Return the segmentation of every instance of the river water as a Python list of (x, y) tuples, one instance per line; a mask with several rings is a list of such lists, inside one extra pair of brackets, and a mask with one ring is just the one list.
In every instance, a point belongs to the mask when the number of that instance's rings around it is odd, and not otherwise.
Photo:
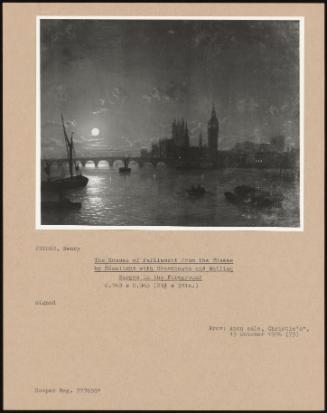
[[(299, 227), (299, 179), (280, 174), (278, 170), (254, 169), (194, 170), (178, 170), (159, 165), (157, 168), (147, 165), (141, 168), (133, 164), (131, 175), (120, 175), (117, 166), (111, 168), (105, 167), (93, 168), (89, 167), (83, 168), (82, 173), (89, 178), (88, 184), (85, 188), (66, 191), (66, 195), (70, 200), (83, 202), (80, 210), (41, 210), (41, 225), (77, 225), (100, 226), (168, 226), (205, 227)], [(225, 199), (224, 192), (233, 190), (235, 186), (244, 184), (258, 187), (268, 190), (281, 191), (285, 197), (280, 208), (260, 209), (248, 206), (242, 207), (231, 204)], [(206, 188), (207, 192), (203, 197), (194, 199), (187, 194), (186, 189), (195, 184), (201, 184)], [(48, 200), (49, 194), (42, 194), (42, 199)]]

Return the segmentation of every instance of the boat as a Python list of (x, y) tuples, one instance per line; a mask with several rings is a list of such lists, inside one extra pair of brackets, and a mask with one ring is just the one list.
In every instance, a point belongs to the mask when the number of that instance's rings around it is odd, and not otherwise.
[(81, 202), (73, 202), (66, 198), (63, 199), (58, 200), (60, 201), (42, 201), (41, 205), (43, 210), (44, 209), (74, 209), (72, 210), (80, 209), (82, 204)]
[(44, 189), (51, 189), (55, 190), (64, 189), (70, 189), (82, 187), (86, 186), (88, 182), (88, 178), (82, 175), (78, 175), (69, 177), (61, 178), (50, 178), (48, 181), (42, 182), (41, 187), (42, 191)]
[(280, 207), (283, 199), (283, 195), (279, 193), (273, 195), (272, 192), (266, 191), (261, 189), (246, 185), (239, 185), (241, 186), (236, 186), (232, 192), (225, 192), (224, 194), (226, 199), (230, 202), (237, 205), (246, 205), (261, 208)]
[(205, 188), (203, 186), (199, 185), (196, 186), (192, 185), (192, 187), (186, 190), (189, 195), (191, 196), (198, 197), (203, 196), (206, 192)]
[(41, 189), (47, 189), (54, 190), (67, 189), (78, 188), (86, 186), (88, 182), (88, 178), (81, 174), (79, 165), (76, 161), (76, 157), (73, 138), (73, 131), (69, 140), (65, 126), (63, 115), (61, 113), (61, 119), (62, 123), (65, 142), (66, 146), (67, 156), (69, 167), (69, 176), (61, 178), (50, 178), (50, 165), (48, 161), (47, 161), (44, 169), (47, 176), (47, 181), (41, 182)]
[(124, 162), (124, 166), (119, 168), (119, 173), (122, 173), (127, 174), (131, 173), (131, 169), (132, 168), (128, 167), (129, 159), (127, 158), (125, 158), (123, 162)]

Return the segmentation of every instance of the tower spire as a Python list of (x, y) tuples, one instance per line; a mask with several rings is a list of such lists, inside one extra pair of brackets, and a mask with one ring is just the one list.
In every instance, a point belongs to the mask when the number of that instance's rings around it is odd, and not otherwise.
[(212, 112), (211, 113), (212, 117), (216, 117), (216, 113), (215, 104), (213, 101), (212, 106)]

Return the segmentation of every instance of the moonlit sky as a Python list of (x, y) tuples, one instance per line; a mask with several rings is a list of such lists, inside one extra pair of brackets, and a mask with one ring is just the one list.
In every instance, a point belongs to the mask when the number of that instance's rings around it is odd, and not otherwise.
[[(219, 149), (229, 149), (237, 142), (248, 140), (265, 143), (273, 135), (284, 134), (289, 146), (298, 146), (299, 136), (299, 23), (295, 21), (230, 21), (142, 20), (42, 20), (41, 25), (41, 129), (42, 155), (47, 157), (64, 156), (65, 149), (59, 113), (63, 113), (69, 133), (73, 130), (78, 154), (94, 156), (115, 150), (136, 155), (143, 147), (148, 148), (160, 138), (171, 136), (171, 122), (175, 117), (187, 120), (191, 137), (191, 144), (197, 144), (201, 129), (206, 143), (208, 119), (214, 102), (220, 123)], [(92, 128), (99, 128), (99, 136), (92, 136)]]

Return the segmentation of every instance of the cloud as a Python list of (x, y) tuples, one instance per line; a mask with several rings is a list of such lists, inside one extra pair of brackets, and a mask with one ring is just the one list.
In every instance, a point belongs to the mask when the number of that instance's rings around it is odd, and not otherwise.
[[(62, 127), (62, 125), (61, 121), (60, 121), (47, 120), (42, 123), (42, 127), (51, 128), (58, 128), (59, 126)], [(74, 127), (74, 129), (77, 125), (77, 121), (75, 120), (64, 120), (64, 125), (67, 127)]]
[(75, 120), (65, 120), (65, 126), (69, 126), (76, 127), (77, 125), (77, 121)]
[(111, 93), (111, 97), (109, 101), (112, 104), (123, 103), (121, 104), (125, 103), (129, 96), (128, 92), (122, 87), (115, 87)]
[(153, 87), (150, 92), (142, 95), (142, 99), (146, 100), (149, 104), (154, 103), (166, 103), (172, 101), (183, 101), (185, 97), (186, 91), (186, 83), (177, 83), (171, 82), (167, 86), (163, 88)]
[(100, 108), (94, 111), (92, 111), (92, 114), (95, 115), (101, 114), (107, 112), (108, 110), (108, 108), (106, 107), (100, 107)]
[(109, 109), (109, 108), (105, 106), (106, 100), (102, 98), (99, 98), (98, 103), (99, 105), (94, 111), (90, 112), (94, 115), (103, 114), (101, 113), (106, 113)]
[(153, 87), (150, 93), (142, 95), (142, 98), (148, 101), (148, 103), (159, 102), (160, 102), (164, 99), (164, 95), (162, 93), (157, 87)]

